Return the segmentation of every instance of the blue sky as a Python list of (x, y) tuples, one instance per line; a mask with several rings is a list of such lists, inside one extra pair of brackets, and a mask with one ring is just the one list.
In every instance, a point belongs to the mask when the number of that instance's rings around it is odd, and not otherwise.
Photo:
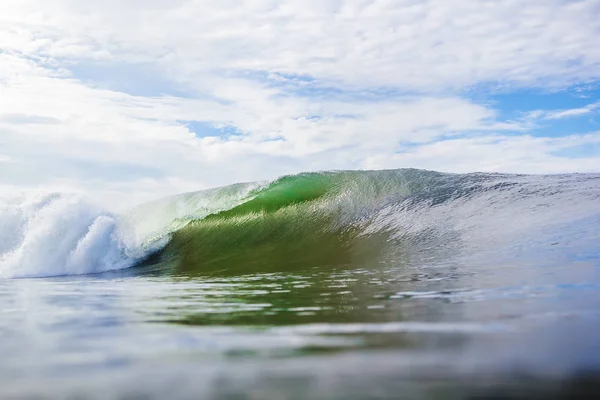
[(452, 172), (507, 172), (530, 173), (600, 172), (600, 3), (596, 0), (523, 1), (519, 0), (311, 0), (303, 1), (240, 0), (234, 3), (184, 0), (77, 2), (66, 0), (5, 0), (0, 7), (0, 192), (36, 189), (85, 192), (119, 208), (161, 196), (241, 181), (271, 179), (282, 174), (328, 169), (424, 168)]

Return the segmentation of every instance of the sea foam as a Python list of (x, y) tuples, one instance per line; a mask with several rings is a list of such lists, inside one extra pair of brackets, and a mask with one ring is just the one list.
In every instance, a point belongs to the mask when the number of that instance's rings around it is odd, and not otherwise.
[(137, 260), (130, 255), (124, 240), (118, 228), (117, 217), (104, 211), (82, 195), (53, 193), (49, 194), (29, 193), (10, 197), (0, 200), (0, 277), (35, 277), (93, 273), (126, 268), (134, 264)]

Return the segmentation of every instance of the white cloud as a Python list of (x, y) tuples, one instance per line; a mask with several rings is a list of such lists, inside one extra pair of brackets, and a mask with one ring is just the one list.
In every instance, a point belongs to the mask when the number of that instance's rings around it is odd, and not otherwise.
[[(293, 1), (107, 0), (100, 2), (69, 0), (4, 0), (0, 5), (0, 150), (0, 182), (5, 188), (45, 186), (68, 190), (84, 190), (121, 206), (162, 195), (237, 181), (272, 178), (280, 174), (318, 169), (419, 167), (452, 171), (488, 171), (545, 172), (597, 170), (600, 164), (596, 158), (576, 158), (568, 164), (556, 152), (565, 147), (560, 140), (513, 135), (531, 128), (530, 121), (501, 121), (496, 110), (463, 97), (464, 90), (481, 85), (508, 89), (530, 87), (560, 88), (600, 78), (600, 50), (596, 42), (600, 32), (600, 11), (597, 0), (553, 1), (488, 0), (484, 1), (349, 0)], [(187, 98), (170, 95), (147, 97), (125, 93), (101, 70), (93, 79), (80, 80), (77, 71), (93, 65), (119, 66), (134, 83), (140, 67), (149, 65), (157, 78), (190, 91)], [(198, 137), (178, 121), (203, 121), (213, 126), (232, 126), (240, 135)], [(554, 119), (592, 112), (591, 108), (537, 112), (535, 119)], [(593, 135), (580, 140), (593, 141)]]
[(589, 105), (585, 107), (558, 111), (549, 112), (545, 114), (544, 118), (549, 120), (566, 118), (571, 117), (575, 117), (584, 115), (589, 114), (593, 112), (600, 107), (600, 102), (596, 102)]
[(575, 109), (570, 109), (562, 111), (555, 112), (549, 113), (546, 117), (546, 119), (560, 119), (570, 117), (579, 116), (590, 113), (591, 111), (590, 109), (586, 108), (579, 108)]
[[(459, 88), (484, 82), (524, 85), (562, 85), (598, 78), (600, 51), (596, 42), (600, 29), (597, 0), (560, 1), (480, 0), (447, 1), (385, 0), (268, 1), (264, 0), (219, 1), (141, 1), (5, 0), (0, 11), (8, 28), (0, 40), (2, 48), (55, 58), (97, 58), (150, 61), (160, 63), (176, 77), (192, 82), (208, 72), (237, 71), (261, 71), (311, 75), (321, 80), (357, 86), (393, 86), (417, 90), (436, 90), (440, 88)], [(210, 83), (205, 77), (201, 85)]]

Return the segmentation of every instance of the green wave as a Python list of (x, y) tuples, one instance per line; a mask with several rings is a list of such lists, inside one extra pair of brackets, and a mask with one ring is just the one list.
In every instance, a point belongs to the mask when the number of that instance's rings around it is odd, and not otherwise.
[(332, 175), (312, 173), (314, 174), (304, 174), (293, 176), (288, 176), (281, 178), (270, 185), (265, 189), (257, 191), (251, 199), (231, 209), (207, 216), (205, 219), (224, 218), (231, 218), (252, 213), (273, 212), (289, 206), (316, 200), (325, 196), (330, 193), (335, 184), (335, 180)]
[(170, 241), (163, 250), (152, 258), (152, 262), (167, 266), (169, 270), (186, 274), (233, 274), (329, 267), (343, 267), (379, 262), (382, 256), (401, 252), (401, 246), (390, 241), (390, 231), (384, 230), (366, 233), (365, 228), (375, 216), (377, 211), (433, 184), (446, 175), (433, 172), (414, 170), (395, 170), (391, 171), (354, 171), (307, 173), (285, 177), (251, 191), (234, 206), (195, 219), (173, 233)]

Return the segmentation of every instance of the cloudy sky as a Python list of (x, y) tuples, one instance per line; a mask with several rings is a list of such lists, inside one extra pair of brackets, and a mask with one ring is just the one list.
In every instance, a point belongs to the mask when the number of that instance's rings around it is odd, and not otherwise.
[(0, 192), (41, 188), (84, 192), (119, 207), (162, 196), (240, 181), (254, 181), (307, 170), (339, 169), (422, 168), (453, 172), (474, 171), (540, 173), (600, 171), (600, 0), (102, 0), (1, 0), (0, 5)]

